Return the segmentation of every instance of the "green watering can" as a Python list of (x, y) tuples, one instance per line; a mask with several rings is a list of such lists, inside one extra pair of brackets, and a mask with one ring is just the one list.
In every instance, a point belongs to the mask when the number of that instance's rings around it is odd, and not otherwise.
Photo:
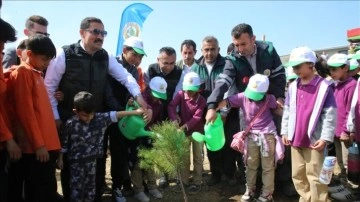
[(197, 141), (198, 142), (203, 142), (203, 140), (206, 144), (206, 147), (211, 151), (217, 151), (221, 149), (224, 145), (225, 143), (225, 139), (223, 123), (221, 117), (219, 113), (217, 113), (217, 117), (213, 124), (211, 123), (208, 124), (204, 126), (205, 135), (200, 134), (202, 133), (197, 132), (193, 132), (192, 135), (193, 139)]
[[(125, 137), (130, 140), (134, 140), (139, 137), (144, 137), (149, 136), (153, 133), (149, 131), (145, 131), (146, 122), (144, 121), (142, 116), (140, 115), (130, 115), (124, 117), (118, 122), (118, 126), (120, 130)], [(134, 107), (126, 105), (126, 111), (134, 110)], [(139, 107), (139, 105), (135, 102), (134, 101), (135, 106)]]

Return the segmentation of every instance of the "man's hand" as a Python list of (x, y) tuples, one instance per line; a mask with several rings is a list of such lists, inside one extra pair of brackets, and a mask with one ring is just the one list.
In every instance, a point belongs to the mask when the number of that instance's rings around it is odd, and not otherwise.
[(317, 140), (314, 144), (310, 146), (310, 148), (315, 150), (319, 152), (321, 152), (324, 148), (326, 146), (326, 142), (323, 140)]
[(15, 139), (11, 139), (6, 142), (6, 148), (8, 153), (11, 160), (16, 161), (20, 159), (22, 155), (22, 152), (20, 148), (14, 140)]
[(62, 91), (58, 90), (57, 90), (54, 95), (55, 99), (59, 102), (63, 101), (64, 97), (64, 95)]
[(45, 147), (44, 146), (39, 148), (36, 151), (36, 160), (40, 161), (41, 162), (45, 162), (49, 161), (49, 154)]
[(282, 135), (282, 140), (283, 144), (287, 146), (290, 145), (290, 141), (288, 139), (286, 135)]
[(216, 110), (214, 109), (208, 109), (207, 112), (205, 119), (206, 119), (206, 124), (213, 123), (215, 122), (213, 121), (215, 121), (217, 117)]

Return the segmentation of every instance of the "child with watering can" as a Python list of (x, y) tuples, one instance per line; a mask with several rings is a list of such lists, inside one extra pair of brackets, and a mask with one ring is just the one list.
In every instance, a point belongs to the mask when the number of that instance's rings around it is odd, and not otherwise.
[[(250, 79), (246, 89), (243, 93), (239, 93), (222, 100), (219, 104), (217, 109), (220, 109), (225, 106), (229, 107), (240, 108), (243, 110), (247, 127), (245, 131), (240, 132), (233, 136), (235, 139), (240, 138), (243, 140), (243, 149), (238, 150), (242, 150), (246, 167), (246, 191), (240, 200), (243, 202), (252, 201), (255, 196), (257, 171), (261, 164), (262, 170), (262, 178), (263, 184), (262, 191), (257, 201), (265, 202), (272, 201), (272, 194), (274, 190), (275, 163), (275, 155), (278, 145), (282, 143), (280, 138), (278, 138), (275, 125), (273, 119), (272, 110), (279, 109), (275, 96), (267, 93), (269, 86), (269, 80), (267, 76), (259, 74), (255, 74)], [(282, 153), (284, 148), (282, 144)], [(240, 135), (242, 137), (236, 137)]]
[[(193, 155), (194, 177), (193, 175), (194, 183), (191, 185), (189, 185), (190, 168), (190, 155), (186, 157), (185, 165), (181, 172), (181, 177), (186, 188), (189, 194), (193, 194), (197, 193), (201, 190), (202, 178), (202, 143), (195, 141), (191, 136), (192, 132), (199, 132), (203, 133), (204, 129), (204, 123), (202, 118), (204, 110), (206, 105), (206, 101), (204, 97), (200, 95), (199, 90), (201, 83), (200, 77), (197, 73), (193, 72), (189, 72), (184, 76), (183, 85), (183, 90), (178, 92), (170, 103), (168, 107), (168, 111), (169, 119), (178, 123), (180, 129), (184, 131), (186, 135), (190, 140), (189, 143), (192, 144)], [(177, 114), (176, 109), (179, 105), (179, 114)], [(181, 192), (180, 185), (178, 191)]]
[(81, 91), (74, 96), (74, 110), (75, 115), (68, 120), (64, 126), (63, 132), (60, 136), (62, 148), (58, 159), (57, 164), (60, 169), (63, 169), (63, 154), (67, 153), (70, 171), (70, 201), (95, 201), (95, 190), (96, 186), (95, 182), (96, 172), (96, 158), (103, 155), (103, 149), (104, 133), (107, 127), (113, 122), (118, 122), (119, 119), (125, 116), (132, 115), (142, 115), (144, 112), (141, 108), (130, 111), (124, 111), (100, 113), (95, 113), (96, 109), (96, 103), (95, 98), (90, 92)]
[[(139, 136), (130, 141), (129, 148), (130, 153), (129, 156), (129, 167), (131, 171), (131, 178), (135, 194), (134, 196), (138, 201), (143, 202), (147, 202), (151, 200), (144, 192), (145, 188), (143, 184), (145, 180), (150, 195), (157, 199), (162, 199), (162, 193), (158, 189), (156, 183), (156, 176), (154, 171), (149, 169), (145, 170), (140, 168), (139, 164), (138, 151), (140, 147), (152, 148), (152, 142), (150, 137), (144, 136), (141, 137)], [(167, 91), (167, 84), (164, 78), (156, 76), (151, 79), (148, 86), (142, 94), (143, 98), (152, 110), (153, 112), (151, 121), (145, 126), (145, 129), (148, 130), (155, 124), (160, 123), (163, 119), (163, 113), (164, 107), (161, 100), (166, 100), (167, 98), (166, 89)], [(141, 126), (132, 126), (135, 127), (143, 127)]]

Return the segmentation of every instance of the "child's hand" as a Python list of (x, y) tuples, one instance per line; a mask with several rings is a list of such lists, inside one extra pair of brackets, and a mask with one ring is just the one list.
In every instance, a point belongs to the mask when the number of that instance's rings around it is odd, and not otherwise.
[(143, 117), (143, 118), (147, 124), (148, 123), (151, 121), (153, 112), (152, 109), (148, 109), (144, 112)]
[(310, 145), (310, 148), (315, 150), (319, 152), (323, 150), (326, 145), (326, 142), (323, 140), (318, 140), (312, 145)]
[(40, 161), (41, 162), (47, 162), (49, 159), (49, 154), (45, 147), (44, 146), (39, 148), (36, 151), (36, 160)]
[(134, 111), (136, 111), (138, 115), (140, 115), (144, 113), (144, 110), (141, 108), (139, 108)]
[(186, 131), (187, 129), (187, 125), (185, 124), (183, 125), (179, 128), (179, 129), (183, 131)]
[(282, 135), (282, 141), (284, 145), (290, 145), (290, 141), (288, 139), (286, 135)]
[(181, 123), (181, 119), (179, 115), (177, 113), (176, 116), (176, 120), (179, 125)]
[(349, 134), (345, 133), (346, 132), (342, 132), (340, 138), (340, 140), (345, 142), (346, 141), (350, 141), (350, 139)]
[(57, 168), (61, 170), (63, 169), (63, 159), (62, 158), (58, 158), (57, 163), (56, 161), (57, 165)]
[(22, 152), (20, 148), (14, 140), (15, 139), (11, 139), (6, 142), (6, 148), (8, 153), (11, 160), (16, 161), (20, 159), (22, 155)]
[(63, 101), (64, 97), (64, 95), (62, 91), (56, 90), (58, 91), (56, 91), (54, 96), (57, 101), (59, 102)]

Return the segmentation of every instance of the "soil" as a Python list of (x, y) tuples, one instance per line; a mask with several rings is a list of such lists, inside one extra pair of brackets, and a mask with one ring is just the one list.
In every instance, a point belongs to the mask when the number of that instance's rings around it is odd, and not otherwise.
[[(188, 202), (225, 202), (234, 201), (232, 202), (240, 201), (242, 195), (245, 191), (245, 183), (239, 174), (237, 176), (238, 180), (237, 184), (233, 186), (228, 185), (227, 181), (223, 181), (215, 186), (211, 186), (203, 185), (201, 191), (194, 195), (188, 195)], [(169, 187), (162, 189), (158, 188), (163, 194), (163, 199), (157, 200), (151, 197), (151, 201), (168, 202), (182, 202), (184, 201), (182, 193), (175, 193), (172, 189), (175, 185), (175, 183), (171, 183)], [(284, 196), (279, 188), (275, 188), (274, 201), (279, 202), (294, 202), (299, 200), (297, 196), (290, 197)], [(210, 178), (209, 171), (209, 164), (207, 158), (205, 158), (204, 163), (204, 171), (203, 178), (205, 182)], [(107, 167), (106, 182), (108, 187), (111, 187), (110, 164), (110, 159), (108, 156), (107, 161), (106, 169)], [(102, 197), (103, 202), (112, 202), (111, 193), (108, 189)], [(60, 180), (59, 175), (60, 171), (57, 169), (57, 177), (58, 181), (59, 193), (62, 194)], [(127, 197), (127, 202), (138, 202), (135, 198), (131, 197)]]

